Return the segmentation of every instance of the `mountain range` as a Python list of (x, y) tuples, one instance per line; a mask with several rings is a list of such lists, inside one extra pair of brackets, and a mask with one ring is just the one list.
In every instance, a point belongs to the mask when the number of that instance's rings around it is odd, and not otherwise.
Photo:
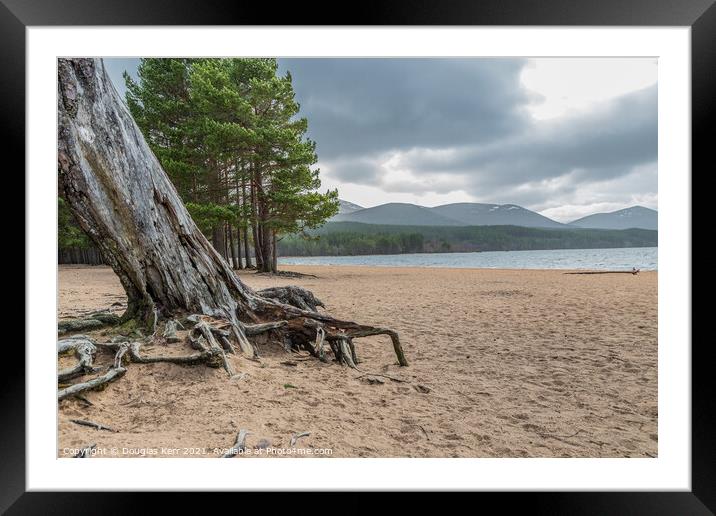
[(583, 228), (614, 229), (621, 229), (636, 228), (658, 230), (658, 213), (654, 210), (639, 206), (634, 206), (629, 208), (607, 213), (598, 213), (581, 218), (571, 222), (570, 225)]
[(369, 208), (365, 208), (341, 199), (339, 213), (331, 221), (358, 222), (367, 224), (428, 226), (479, 226), (508, 225), (538, 228), (560, 228), (623, 229), (636, 228), (657, 230), (658, 211), (640, 206), (636, 206), (608, 213), (598, 213), (581, 218), (566, 224), (555, 221), (538, 213), (513, 204), (458, 203), (448, 204), (430, 208), (408, 203), (389, 203)]

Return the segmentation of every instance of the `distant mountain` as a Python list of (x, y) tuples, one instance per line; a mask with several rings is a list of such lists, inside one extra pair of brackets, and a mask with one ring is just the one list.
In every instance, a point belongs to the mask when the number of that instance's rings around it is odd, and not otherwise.
[(338, 214), (330, 220), (335, 221), (346, 221), (370, 224), (414, 225), (427, 226), (460, 226), (464, 224), (456, 220), (440, 215), (428, 208), (412, 204), (402, 203), (389, 203), (370, 208), (367, 208), (349, 213)]
[(494, 225), (511, 225), (527, 227), (560, 228), (564, 229), (565, 225), (534, 212), (513, 204), (506, 204), (502, 205), (494, 204), (468, 203), (454, 203), (431, 208), (432, 211), (441, 215), (458, 221), (463, 225), (475, 226)]
[(510, 225), (543, 228), (562, 228), (566, 226), (534, 212), (513, 204), (500, 205), (496, 204), (466, 203), (458, 203), (429, 208), (412, 204), (402, 203), (389, 203), (370, 208), (351, 210), (343, 210), (330, 221), (337, 222), (357, 222), (369, 224), (394, 225), (439, 226), (467, 226)]
[(339, 214), (345, 214), (354, 212), (360, 210), (364, 209), (364, 207), (358, 205), (344, 200), (339, 198)]
[(607, 213), (598, 213), (581, 218), (571, 222), (570, 225), (582, 228), (607, 229), (625, 229), (634, 228), (654, 230), (658, 230), (658, 212), (651, 209), (639, 206), (634, 206), (629, 208)]

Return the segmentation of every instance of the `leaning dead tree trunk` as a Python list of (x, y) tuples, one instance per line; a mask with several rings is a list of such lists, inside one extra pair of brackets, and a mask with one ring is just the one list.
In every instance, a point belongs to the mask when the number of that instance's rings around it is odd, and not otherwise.
[[(304, 349), (318, 357), (324, 355), (324, 341), (330, 344), (339, 362), (355, 366), (354, 353), (348, 353), (354, 338), (376, 335), (390, 335), (399, 364), (408, 365), (397, 334), (391, 330), (338, 319), (316, 309), (323, 304), (307, 290), (294, 287), (279, 288), (256, 292), (241, 282), (226, 261), (211, 245), (192, 220), (173, 185), (152, 152), (106, 73), (100, 59), (59, 59), (58, 126), (58, 172), (67, 203), (77, 220), (118, 276), (128, 296), (128, 306), (122, 322), (133, 320), (157, 335), (157, 324), (167, 320), (170, 326), (165, 332), (173, 333), (173, 321), (193, 315), (192, 346), (201, 351), (197, 356), (214, 358), (237, 348), (254, 359), (258, 353), (250, 337), (269, 331), (272, 340), (292, 349)], [(149, 360), (130, 350), (129, 360), (139, 362)]]

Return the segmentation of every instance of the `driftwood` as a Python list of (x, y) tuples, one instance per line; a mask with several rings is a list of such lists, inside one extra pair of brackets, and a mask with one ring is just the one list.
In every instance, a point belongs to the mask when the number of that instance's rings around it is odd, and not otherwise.
[(86, 458), (90, 456), (92, 452), (96, 447), (96, 443), (94, 443), (82, 449), (76, 454), (75, 454), (73, 458)]
[(93, 362), (97, 347), (92, 340), (81, 335), (79, 338), (66, 339), (58, 341), (58, 354), (63, 354), (72, 351), (78, 359), (78, 363), (74, 367), (61, 370), (58, 373), (58, 381), (63, 382), (80, 376), (97, 372), (100, 368), (93, 368)]
[(101, 388), (106, 384), (118, 379), (126, 373), (126, 369), (122, 367), (118, 368), (112, 368), (105, 374), (88, 381), (72, 385), (64, 389), (58, 390), (58, 400), (61, 400), (89, 390), (96, 390)]
[(291, 437), (290, 443), (290, 447), (294, 447), (299, 438), (311, 436), (309, 432), (303, 432), (301, 433), (293, 434)]
[(249, 434), (249, 431), (245, 429), (241, 429), (237, 435), (235, 443), (221, 458), (231, 458), (235, 456), (241, 452), (245, 451), (246, 445), (246, 438)]
[(139, 351), (140, 349), (140, 342), (133, 342), (129, 348), (130, 357), (132, 362), (144, 364), (155, 363), (171, 363), (181, 365), (189, 365), (206, 364), (215, 367), (221, 366), (217, 361), (216, 355), (214, 351), (205, 348), (202, 352), (189, 355), (173, 356), (141, 356)]
[(78, 419), (72, 419), (71, 422), (82, 426), (86, 426), (94, 428), (97, 430), (103, 430), (111, 432), (118, 432), (111, 428), (96, 422), (86, 420)]
[(628, 274), (637, 275), (641, 270), (635, 268), (629, 271), (580, 271), (566, 272), (563, 274), (581, 275), (604, 274)]

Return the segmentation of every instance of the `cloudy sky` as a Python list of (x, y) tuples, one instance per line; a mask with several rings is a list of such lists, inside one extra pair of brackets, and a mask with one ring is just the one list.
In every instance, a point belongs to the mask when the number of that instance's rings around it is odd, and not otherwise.
[[(657, 61), (650, 58), (545, 58), (529, 59), (485, 58), (379, 59), (279, 59), (281, 70), (291, 72), (301, 112), (309, 121), (309, 136), (316, 141), (323, 187), (338, 188), (341, 198), (367, 207), (389, 202), (407, 202), (428, 206), (457, 202), (515, 203), (563, 222), (596, 212), (611, 211), (637, 204), (657, 209)], [(114, 82), (123, 93), (122, 70), (135, 74), (138, 59), (104, 59)]]

